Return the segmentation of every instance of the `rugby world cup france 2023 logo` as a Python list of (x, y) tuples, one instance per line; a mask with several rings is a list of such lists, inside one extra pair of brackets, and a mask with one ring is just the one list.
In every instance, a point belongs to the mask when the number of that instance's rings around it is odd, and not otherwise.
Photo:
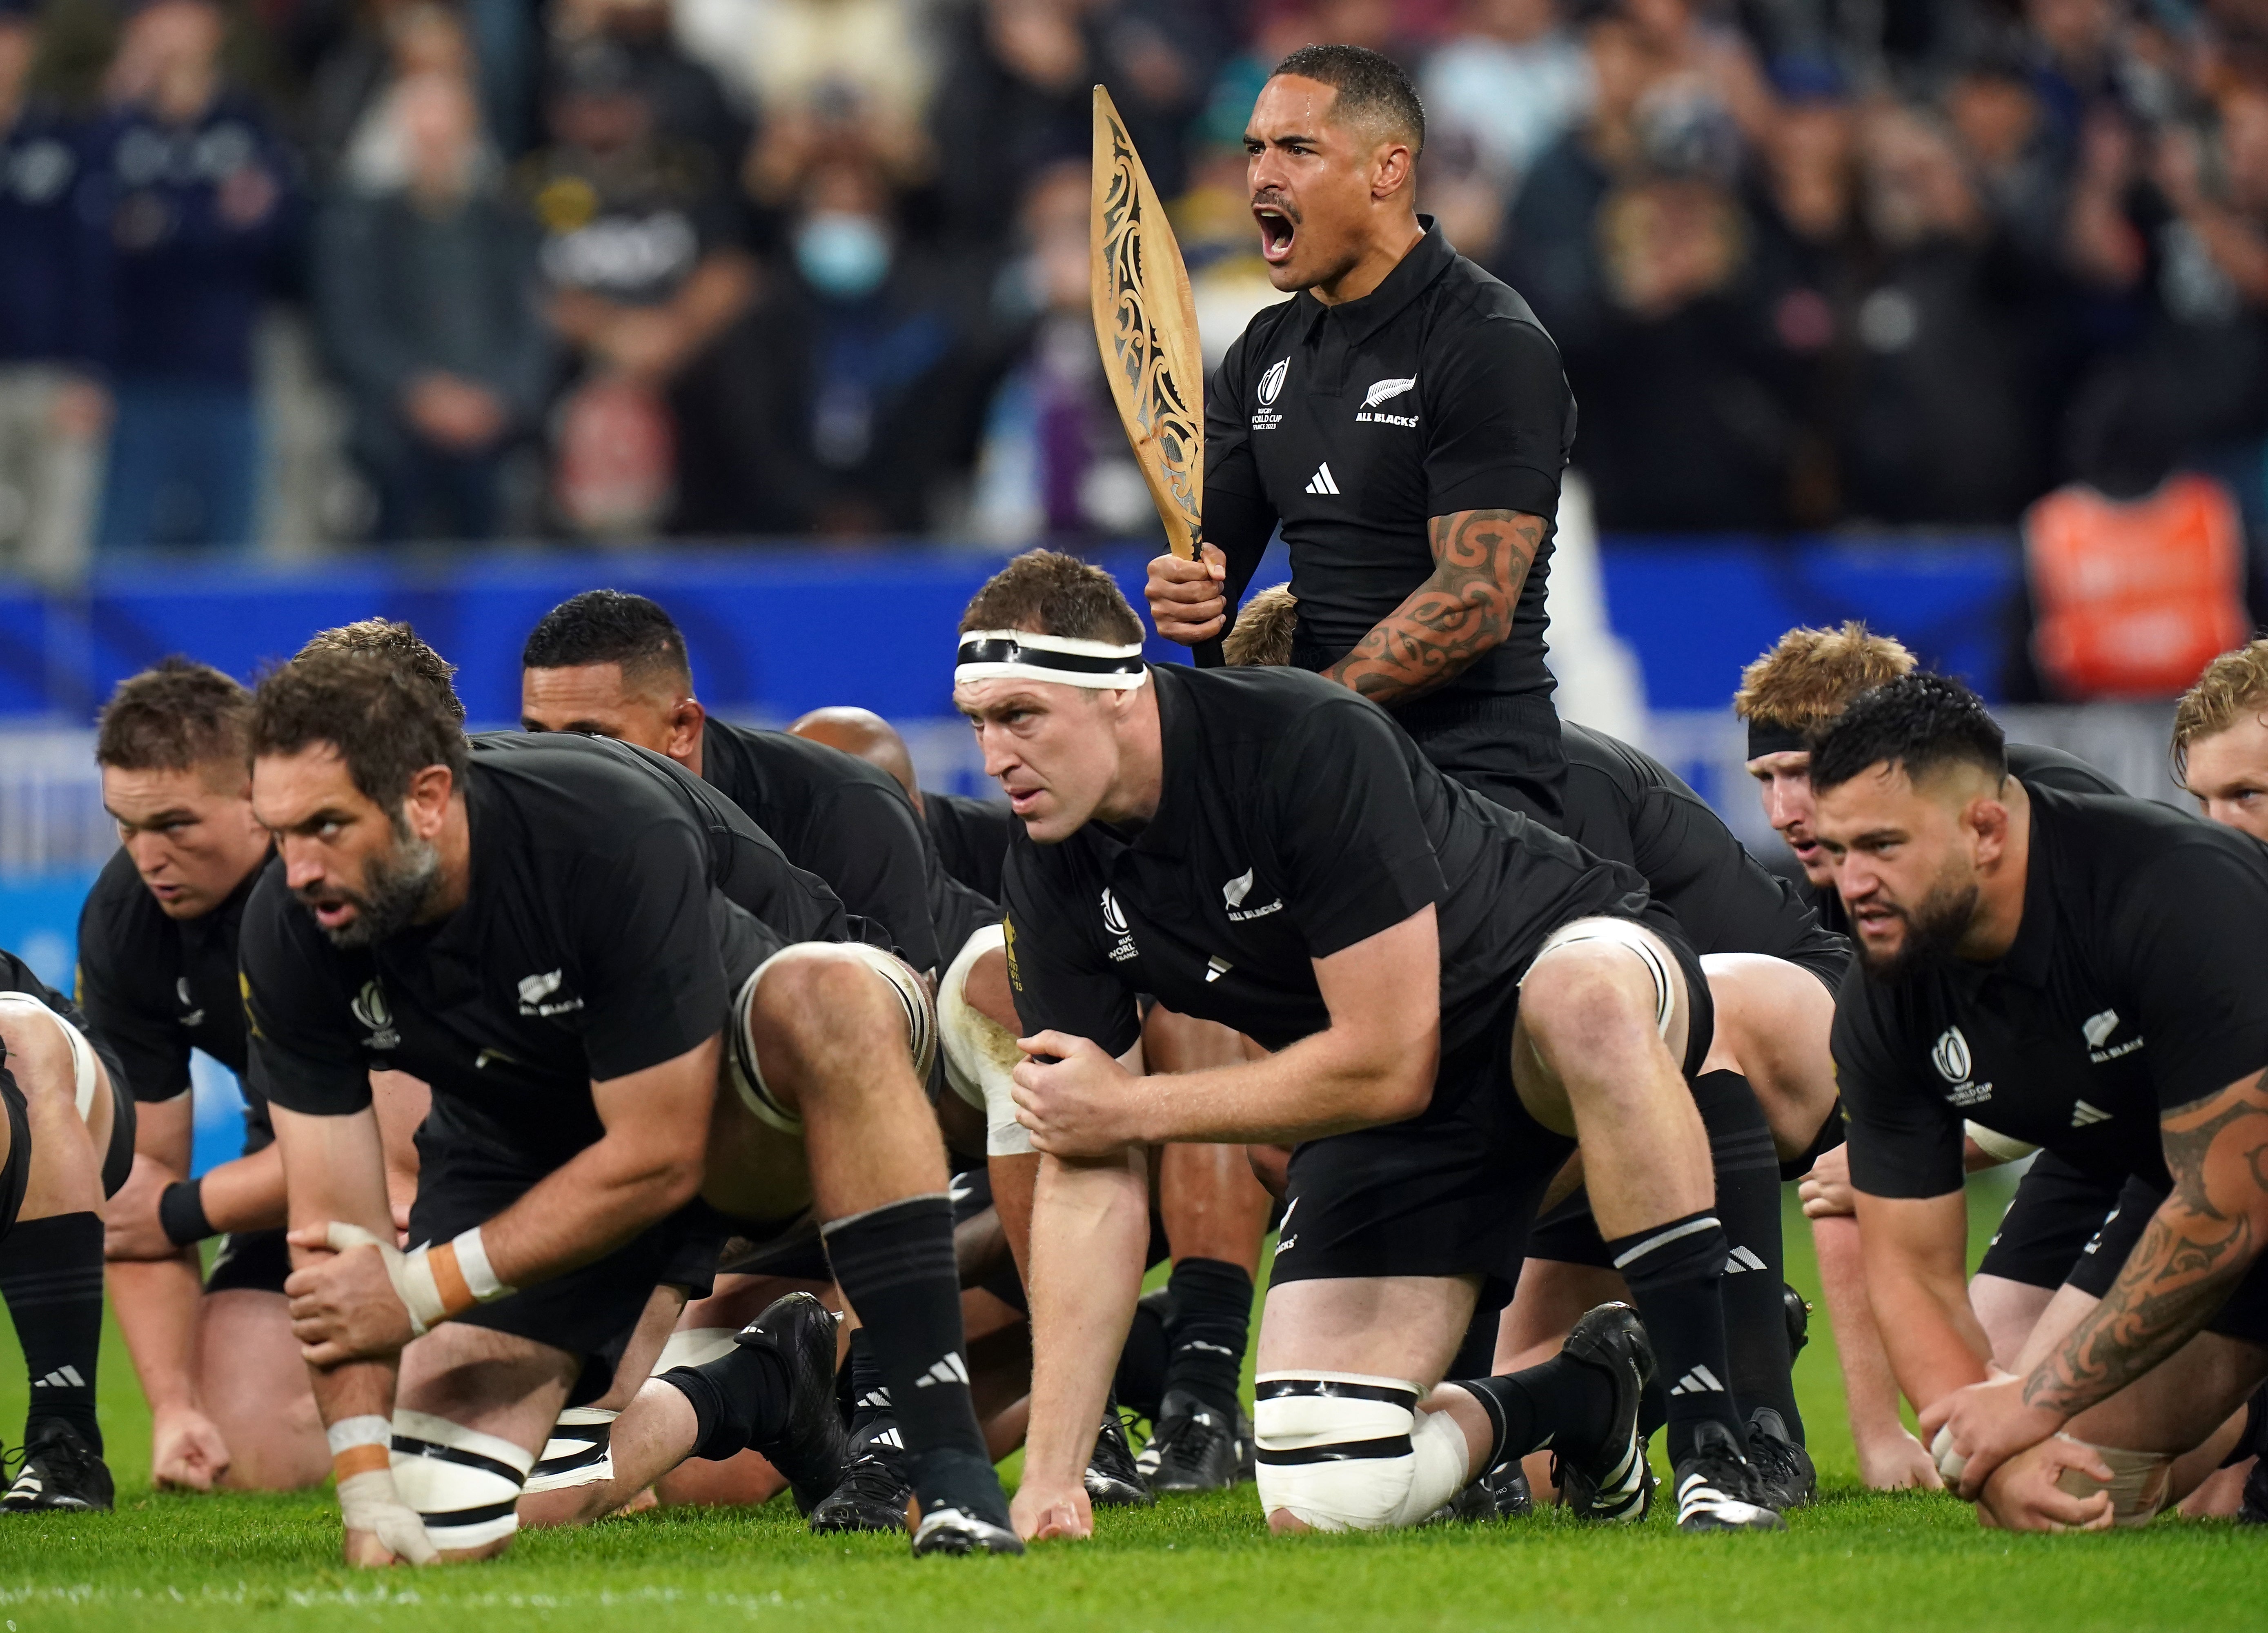
[(1935, 1069), (1950, 1086), (1947, 1098), (1955, 1107), (1967, 1107), (1990, 1098), (1992, 1085), (1989, 1083), (1979, 1085), (1971, 1081), (1974, 1063), (1971, 1049), (1962, 1030), (1956, 1026), (1948, 1027), (1937, 1040), (1932, 1050), (1932, 1061)]
[(1290, 358), (1286, 357), (1271, 364), (1262, 376), (1256, 391), (1256, 405), (1251, 418), (1251, 425), (1255, 430), (1272, 429), (1281, 423), (1283, 416), (1274, 407), (1281, 395), (1287, 375)]

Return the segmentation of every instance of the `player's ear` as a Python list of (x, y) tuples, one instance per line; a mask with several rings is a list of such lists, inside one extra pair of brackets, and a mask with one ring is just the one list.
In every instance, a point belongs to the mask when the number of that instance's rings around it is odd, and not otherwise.
[(1381, 144), (1373, 154), (1372, 188), (1373, 198), (1385, 199), (1403, 189), (1410, 183), (1416, 158), (1407, 144), (1399, 141), (1389, 141)]
[(671, 758), (681, 758), (690, 752), (700, 739), (705, 721), (705, 709), (696, 698), (688, 696), (678, 699), (672, 709), (669, 719), (670, 739), (667, 752)]
[(410, 777), (404, 804), (405, 815), (413, 832), (422, 839), (430, 840), (438, 833), (453, 789), (453, 775), (448, 765), (434, 764), (421, 769)]

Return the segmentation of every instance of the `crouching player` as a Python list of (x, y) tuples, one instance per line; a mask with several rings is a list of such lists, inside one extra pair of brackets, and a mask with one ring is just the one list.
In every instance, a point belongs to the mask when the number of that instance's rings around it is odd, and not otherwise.
[[(1706, 1054), (1711, 1011), (1697, 960), (1635, 876), (1477, 798), (1432, 767), (1374, 703), (1301, 671), (1145, 668), (1138, 622), (1107, 576), (1067, 556), (1029, 552), (982, 589), (964, 615), (955, 695), (1024, 828), (1006, 869), (1010, 969), (1032, 1061), (1016, 1069), (1019, 1113), (1042, 1156), (1031, 1238), (1035, 1385), (1017, 1528), (1026, 1536), (1086, 1535), (1092, 1521), (1080, 1476), (1138, 1291), (1146, 1217), (1141, 1147), (1173, 1140), (1299, 1144), (1259, 1342), (1259, 1495), (1275, 1530), (1373, 1528), (1415, 1523), (1501, 1458), (1553, 1445), (1579, 1512), (1616, 1520), (1642, 1514), (1651, 1486), (1637, 1424), (1639, 1393), (1656, 1363), (1669, 1383), (1669, 1440), (1684, 1528), (1778, 1528), (1742, 1450), (1746, 1428), (1729, 1391), (1719, 1282), (1728, 1248), (1711, 1204), (1709, 1149), (1681, 1070)], [(1645, 1318), (1607, 1306), (1580, 1322), (1562, 1355), (1527, 1373), (1434, 1389), (1468, 1326), (1482, 1282), (1502, 1275), (1543, 1190), (1580, 1137), (1597, 1219)], [(1138, 1037), (1137, 994), (1233, 1027), (1275, 1052), (1263, 1061), (1136, 1078), (1116, 1062)]]
[[(1914, 673), (1859, 697), (1810, 748), (1815, 829), (1851, 916), (1864, 973), (1841, 991), (1833, 1049), (1851, 1120), (1850, 1163), (1871, 1298), (1900, 1387), (1916, 1406), (1941, 1475), (1994, 1524), (2028, 1530), (2141, 1523), (2178, 1497), (2172, 1460), (2213, 1438), (2268, 1373), (2268, 1269), (2257, 1262), (2268, 1223), (2268, 967), (2258, 953), (2268, 915), (2268, 852), (2248, 837), (2141, 800), (2066, 793), (2011, 777), (1999, 727), (1957, 682)], [(1964, 1285), (1963, 1114), (2111, 1181), (2142, 1178), (2165, 1195), (2101, 1299), (2019, 1375), (1996, 1373)]]
[[(841, 904), (755, 831), (691, 815), (669, 768), (633, 750), (577, 739), (473, 755), (444, 700), (381, 657), (317, 651), (270, 674), (256, 694), (251, 731), (254, 807), (280, 850), (247, 908), (240, 949), (253, 1032), (250, 1072), (270, 1101), (290, 1194), (295, 1270), (286, 1290), (329, 1436), (352, 1563), (482, 1556), (508, 1545), (521, 1485), (563, 1406), (596, 1395), (677, 1246), (696, 1195), (737, 1224), (819, 1214), (837, 1282), (874, 1335), (915, 1470), (921, 1552), (1017, 1549), (968, 1398), (943, 1157), (911, 1056), (932, 1042), (918, 979), (887, 954), (843, 944)], [(842, 1475), (842, 1424), (834, 1407), (835, 1320), (815, 1299), (777, 1304), (723, 1356), (660, 1379), (688, 1450), (711, 1458), (761, 1449), (813, 1504)], [(366, 1072), (379, 1064), (411, 1071), (432, 1086), (408, 1254), (394, 1249)]]

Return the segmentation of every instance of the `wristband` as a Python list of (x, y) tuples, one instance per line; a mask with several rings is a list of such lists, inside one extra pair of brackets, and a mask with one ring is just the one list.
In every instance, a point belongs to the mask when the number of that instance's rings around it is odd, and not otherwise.
[(215, 1234), (205, 1212), (202, 1198), (202, 1179), (194, 1179), (168, 1184), (161, 1193), (158, 1209), (158, 1221), (166, 1237), (177, 1247), (188, 1247)]
[(343, 1419), (326, 1429), (326, 1440), (332, 1457), (335, 1475), (342, 1486), (355, 1475), (390, 1471), (392, 1432), (391, 1422), (382, 1416), (366, 1415)]

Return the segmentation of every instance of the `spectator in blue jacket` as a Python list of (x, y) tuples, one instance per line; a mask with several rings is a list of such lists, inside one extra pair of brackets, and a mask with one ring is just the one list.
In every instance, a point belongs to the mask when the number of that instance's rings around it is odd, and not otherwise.
[(379, 539), (489, 539), (498, 528), (500, 479), (507, 450), (535, 423), (549, 381), (552, 349), (538, 303), (534, 224), (502, 194), (494, 158), (481, 141), (479, 105), (470, 83), (460, 77), (429, 72), (402, 84), (387, 109), (409, 174), (401, 188), (344, 195), (328, 207), (319, 224), (313, 293), (326, 347), (355, 404), (354, 450), (379, 490)]
[(104, 548), (151, 544), (234, 546), (252, 540), (259, 445), (253, 378), (254, 331), (283, 269), (298, 211), (291, 159), (250, 97), (224, 83), (217, 60), (225, 24), (214, 0), (150, 0), (128, 19), (108, 85), (115, 107), (92, 135), (86, 207), (107, 224), (115, 258), (114, 295), (102, 353), (111, 368), (118, 406), (99, 539)]
[(80, 133), (58, 110), (31, 97), (28, 82), (39, 40), (33, 0), (0, 0), (0, 564), (51, 581), (70, 577), (83, 564), (91, 530), (107, 398), (90, 365), (90, 313), (99, 309), (107, 287), (106, 241), (74, 209), (85, 161)]

